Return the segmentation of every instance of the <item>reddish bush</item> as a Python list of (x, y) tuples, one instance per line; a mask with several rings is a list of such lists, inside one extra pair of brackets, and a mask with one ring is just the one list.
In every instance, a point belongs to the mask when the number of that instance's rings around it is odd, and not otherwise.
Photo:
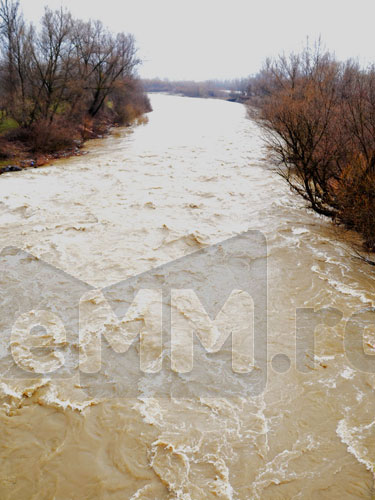
[(46, 120), (42, 120), (35, 122), (30, 128), (21, 128), (13, 131), (7, 135), (8, 139), (20, 141), (26, 145), (30, 152), (52, 153), (66, 149), (69, 149), (74, 147), (77, 134), (76, 128), (62, 118), (60, 118), (51, 123)]
[(124, 33), (111, 34), (100, 21), (83, 21), (76, 19), (65, 9), (53, 10), (46, 8), (38, 29), (24, 20), (18, 0), (0, 0), (0, 108), (2, 113), (20, 128), (9, 135), (9, 139), (22, 141), (30, 151), (52, 153), (56, 151), (73, 147), (77, 132), (85, 139), (107, 130), (110, 125), (119, 122), (126, 124), (150, 109), (147, 97), (136, 76), (135, 70), (139, 63), (135, 41), (132, 35)]
[(266, 143), (273, 157), (279, 166), (279, 173), (287, 181), (291, 188), (307, 201), (309, 207), (321, 214), (332, 217), (334, 221), (357, 231), (363, 236), (365, 247), (375, 251), (375, 68), (364, 70), (351, 62), (340, 63), (328, 52), (322, 53), (319, 46), (314, 50), (306, 49), (300, 54), (268, 62), (260, 74), (252, 82), (252, 96), (248, 107), (250, 115), (258, 122), (265, 132)]
[(359, 154), (344, 170), (335, 192), (339, 208), (337, 215), (337, 221), (343, 224), (347, 227), (355, 230), (363, 236), (364, 240), (364, 246), (371, 251), (375, 251), (375, 170), (373, 165), (369, 167), (363, 155)]

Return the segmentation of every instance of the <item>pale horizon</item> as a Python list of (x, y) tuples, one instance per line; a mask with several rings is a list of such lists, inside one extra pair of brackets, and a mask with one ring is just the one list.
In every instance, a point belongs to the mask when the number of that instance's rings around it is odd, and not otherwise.
[(139, 75), (144, 78), (157, 78), (175, 80), (187, 80), (230, 79), (246, 77), (257, 72), (267, 57), (275, 57), (281, 52), (299, 51), (306, 43), (307, 37), (312, 42), (320, 37), (324, 45), (340, 59), (354, 58), (364, 65), (371, 63), (374, 58), (375, 33), (373, 26), (374, 3), (369, 0), (361, 0), (354, 2), (333, 0), (329, 2), (321, 0), (311, 2), (294, 0), (261, 2), (234, 0), (230, 3), (219, 3), (211, 0), (182, 2), (178, 0), (136, 0), (108, 0), (104, 2), (90, 2), (86, 0), (21, 0), (21, 6), (26, 18), (36, 23), (42, 17), (44, 5), (54, 8), (67, 7), (75, 17), (86, 19), (100, 19), (111, 31), (124, 31), (134, 34), (143, 64), (139, 68)]

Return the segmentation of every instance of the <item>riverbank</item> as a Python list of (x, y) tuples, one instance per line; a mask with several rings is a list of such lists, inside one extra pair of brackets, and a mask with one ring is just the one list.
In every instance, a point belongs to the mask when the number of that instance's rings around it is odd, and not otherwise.
[(269, 62), (254, 80), (253, 95), (248, 104), (248, 113), (264, 131), (266, 148), (279, 168), (279, 173), (293, 191), (304, 200), (308, 208), (331, 219), (334, 223), (355, 231), (362, 236), (364, 251), (374, 253), (375, 249), (375, 101), (374, 97), (375, 75), (373, 66), (363, 68), (353, 60), (342, 61), (318, 44), (313, 49), (308, 45), (298, 54), (282, 55)]
[(148, 91), (149, 94), (161, 94), (173, 96), (186, 97), (205, 99), (214, 99), (223, 100), (229, 102), (235, 102), (243, 104), (247, 103), (248, 97), (240, 93), (236, 94), (230, 92), (220, 91), (210, 94), (198, 95), (192, 94), (189, 92), (185, 92), (180, 90), (176, 91), (170, 90), (166, 91), (162, 90), (156, 90), (152, 91)]
[[(33, 155), (22, 155), (20, 150), (18, 151), (16, 156), (10, 160), (5, 160), (0, 162), (0, 175), (4, 173), (20, 171), (25, 169), (32, 168), (36, 168), (41, 167), (47, 165), (52, 161), (56, 159), (67, 158), (74, 156), (80, 156), (86, 154), (86, 152), (81, 150), (83, 143), (78, 145), (75, 149), (65, 150), (55, 153)], [(23, 157), (27, 156), (27, 158)]]
[[(47, 166), (56, 159), (65, 159), (76, 156), (81, 156), (85, 155), (89, 152), (82, 149), (88, 140), (105, 138), (115, 129), (124, 125), (104, 121), (95, 125), (95, 128), (82, 128), (79, 135), (73, 140), (74, 146), (56, 151), (52, 152), (32, 152), (26, 145), (19, 141), (7, 140), (6, 136), (1, 138), (1, 149), (9, 154), (9, 158), (0, 160), (0, 174), (21, 171), (27, 169)], [(126, 127), (143, 124), (147, 122), (148, 111), (132, 120)]]

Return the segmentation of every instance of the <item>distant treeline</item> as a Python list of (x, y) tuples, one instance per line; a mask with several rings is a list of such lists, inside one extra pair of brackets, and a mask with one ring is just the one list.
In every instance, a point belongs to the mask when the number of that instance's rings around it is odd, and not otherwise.
[(270, 152), (279, 166), (279, 172), (293, 190), (306, 200), (312, 209), (361, 234), (367, 249), (375, 251), (375, 65), (364, 69), (356, 61), (339, 62), (331, 52), (323, 50), (318, 43), (314, 48), (308, 47), (300, 53), (267, 61), (260, 73), (250, 81), (248, 109), (251, 116), (258, 122), (265, 132), (265, 138)]
[(19, 6), (19, 2), (15, 0), (0, 0), (0, 155), (7, 157), (13, 143), (21, 144), (28, 152), (42, 151), (49, 152), (70, 147), (79, 140), (92, 136), (112, 124), (128, 124), (143, 113), (150, 110), (150, 104), (136, 73), (139, 62), (133, 36), (125, 33), (111, 34), (100, 21), (83, 21), (75, 18), (66, 10), (53, 11), (47, 8), (38, 28), (25, 21)]
[(211, 80), (199, 82), (191, 81), (172, 81), (165, 79), (144, 79), (143, 84), (146, 91), (151, 92), (162, 92), (176, 94), (190, 97), (213, 98), (218, 98), (233, 101), (241, 102), (246, 101), (249, 79), (224, 80)]

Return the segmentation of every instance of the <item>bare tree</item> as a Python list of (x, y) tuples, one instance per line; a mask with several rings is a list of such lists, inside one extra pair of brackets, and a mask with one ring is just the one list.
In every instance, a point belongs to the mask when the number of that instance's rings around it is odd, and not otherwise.
[[(26, 141), (33, 136), (33, 148), (43, 147), (50, 148), (52, 140), (60, 145), (72, 139), (74, 134), (88, 121), (92, 123), (119, 121), (122, 116), (124, 122), (148, 110), (148, 102), (137, 79), (136, 70), (139, 61), (133, 36), (125, 33), (114, 35), (107, 30), (100, 21), (85, 22), (73, 19), (70, 13), (63, 9), (53, 11), (47, 7), (38, 30), (24, 21), (17, 0), (0, 0), (0, 100), (1, 116), (9, 116), (20, 125), (19, 138)], [(63, 135), (67, 141), (60, 141)], [(69, 128), (65, 125), (69, 119)]]
[(313, 50), (308, 47), (300, 54), (281, 57), (275, 61), (267, 61), (263, 69), (252, 82), (252, 97), (248, 106), (249, 112), (265, 131), (265, 139), (271, 154), (279, 166), (279, 172), (293, 190), (305, 199), (310, 207), (318, 213), (331, 217), (337, 222), (356, 230), (363, 236), (365, 246), (371, 250), (375, 249), (375, 133), (375, 67), (364, 70), (352, 61), (341, 64), (328, 52), (323, 52), (318, 44)]
[(260, 75), (258, 82), (259, 87), (255, 98), (250, 101), (248, 108), (249, 112), (263, 128), (268, 147), (279, 166), (279, 173), (289, 184), (291, 188), (305, 199), (316, 212), (333, 217), (337, 209), (331, 187), (333, 180), (338, 178), (340, 171), (340, 159), (345, 152), (341, 149), (341, 142), (339, 137), (338, 122), (339, 93), (336, 84), (342, 68), (329, 53), (322, 53), (318, 46), (316, 50), (306, 49), (300, 55), (282, 56), (274, 62), (268, 61)]

